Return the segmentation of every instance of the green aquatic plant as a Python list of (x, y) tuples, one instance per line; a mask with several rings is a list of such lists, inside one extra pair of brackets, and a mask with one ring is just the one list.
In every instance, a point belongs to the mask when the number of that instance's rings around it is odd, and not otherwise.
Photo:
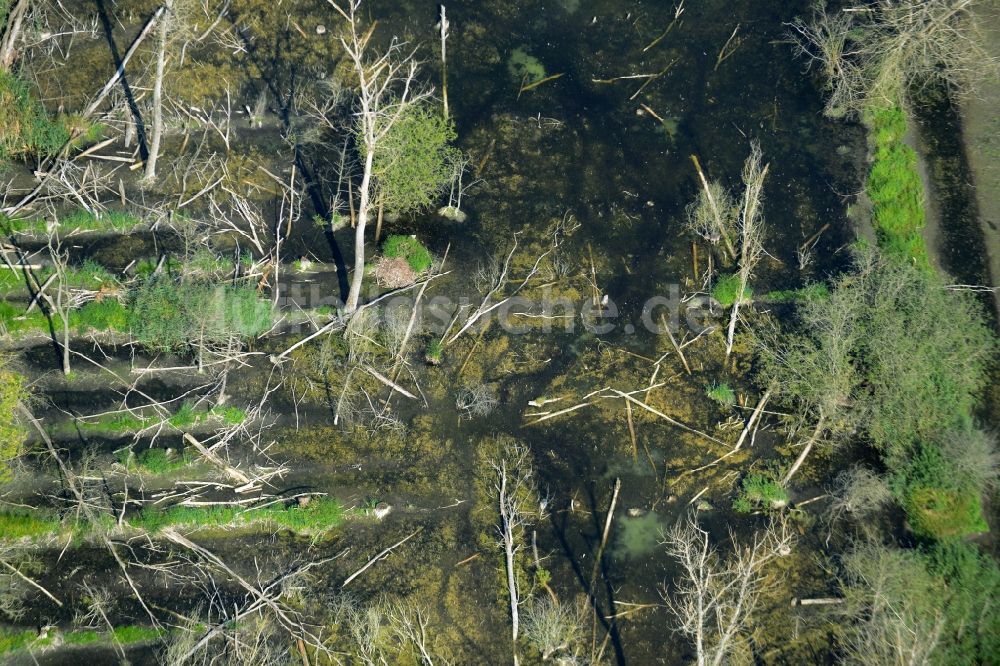
[(768, 474), (752, 473), (743, 478), (739, 492), (732, 505), (734, 510), (743, 513), (749, 513), (756, 510), (776, 510), (783, 509), (788, 503), (788, 494), (784, 487), (772, 476)]
[(541, 80), (546, 77), (546, 71), (542, 63), (535, 57), (529, 54), (523, 46), (514, 49), (511, 53), (507, 61), (507, 65), (508, 71), (513, 79), (519, 84), (530, 84)]
[(724, 406), (733, 406), (736, 402), (736, 395), (732, 388), (726, 382), (714, 383), (706, 387), (706, 395), (712, 400)]
[(420, 273), (426, 270), (432, 265), (433, 259), (428, 249), (413, 236), (399, 235), (392, 235), (386, 238), (382, 248), (384, 256), (388, 258), (403, 258), (414, 272)]

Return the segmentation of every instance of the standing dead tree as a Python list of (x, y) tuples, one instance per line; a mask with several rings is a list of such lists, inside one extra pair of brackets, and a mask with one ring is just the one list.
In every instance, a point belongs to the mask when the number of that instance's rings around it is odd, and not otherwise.
[(53, 289), (55, 293), (54, 297), (45, 291), (41, 294), (49, 306), (51, 313), (56, 315), (60, 321), (62, 337), (61, 347), (62, 351), (62, 368), (65, 375), (69, 375), (71, 371), (70, 330), (70, 314), (79, 304), (74, 304), (69, 282), (68, 269), (69, 253), (63, 249), (59, 236), (58, 225), (54, 225), (50, 230), (48, 242), (49, 257), (52, 263), (54, 279)]
[(175, 66), (182, 65), (188, 44), (195, 40), (199, 41), (207, 37), (218, 20), (203, 34), (199, 35), (197, 23), (199, 11), (209, 17), (207, 5), (197, 0), (164, 0), (163, 9), (157, 28), (156, 62), (152, 93), (152, 123), (149, 149), (145, 167), (144, 178), (148, 181), (154, 181), (157, 176), (156, 171), (164, 127), (163, 112), (163, 86), (169, 60), (173, 59)]
[(756, 266), (764, 253), (762, 241), (763, 225), (761, 206), (763, 195), (763, 185), (770, 165), (761, 166), (762, 154), (758, 143), (752, 142), (750, 155), (745, 163), (742, 177), (745, 189), (739, 220), (740, 242), (739, 271), (739, 287), (732, 307), (728, 329), (726, 354), (727, 358), (732, 351), (740, 307), (747, 299), (749, 284)]
[(528, 449), (520, 444), (512, 444), (500, 459), (490, 463), (495, 473), (495, 489), (500, 521), (497, 527), (500, 537), (500, 546), (504, 553), (505, 567), (510, 609), (513, 659), (515, 666), (519, 663), (517, 645), (520, 632), (519, 607), (522, 600), (518, 583), (516, 556), (523, 546), (523, 531), (532, 512), (529, 505), (535, 494), (533, 490), (533, 471), (530, 465)]
[(431, 96), (432, 89), (420, 86), (417, 80), (419, 65), (413, 50), (407, 50), (406, 44), (394, 39), (382, 54), (373, 53), (371, 42), (374, 26), (362, 33), (359, 12), (363, 0), (349, 0), (346, 11), (332, 0), (327, 0), (347, 21), (346, 34), (341, 37), (341, 44), (351, 61), (358, 80), (358, 89), (356, 105), (357, 132), (362, 162), (362, 178), (358, 191), (358, 206), (355, 231), (355, 253), (354, 268), (345, 310), (349, 314), (357, 310), (364, 274), (365, 250), (365, 231), (377, 196), (375, 180), (373, 176), (376, 155), (382, 142), (409, 109)]
[(708, 532), (698, 525), (696, 513), (691, 512), (670, 531), (665, 540), (668, 554), (680, 563), (681, 573), (672, 590), (664, 589), (662, 594), (675, 620), (677, 630), (692, 640), (698, 666), (718, 666), (732, 662), (734, 655), (747, 649), (743, 642), (750, 619), (759, 599), (764, 570), (773, 559), (790, 553), (791, 538), (783, 524), (772, 524), (764, 532), (755, 534), (751, 543), (740, 545), (732, 535), (732, 553), (723, 559), (710, 543)]
[(145, 178), (151, 181), (156, 178), (156, 170), (163, 130), (163, 115), (162, 111), (163, 87), (163, 81), (165, 74), (169, 32), (173, 18), (172, 14), (175, 0), (165, 0), (164, 6), (165, 11), (158, 24), (156, 67), (152, 98), (153, 112), (151, 139), (145, 169)]

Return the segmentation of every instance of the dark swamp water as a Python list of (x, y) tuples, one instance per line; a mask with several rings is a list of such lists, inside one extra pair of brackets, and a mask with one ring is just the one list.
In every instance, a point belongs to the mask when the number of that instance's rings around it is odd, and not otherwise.
[[(529, 400), (558, 397), (566, 407), (607, 384), (625, 391), (647, 386), (655, 360), (671, 349), (668, 341), (640, 324), (644, 306), (652, 297), (694, 293), (691, 238), (684, 230), (685, 208), (700, 188), (690, 157), (697, 154), (708, 175), (736, 188), (752, 140), (759, 141), (770, 170), (765, 190), (766, 257), (756, 277), (755, 292), (796, 288), (834, 273), (849, 260), (844, 246), (856, 237), (845, 213), (861, 186), (866, 149), (861, 127), (823, 118), (821, 94), (788, 43), (785, 23), (810, 10), (812, 2), (692, 2), (664, 40), (644, 51), (675, 18), (672, 2), (490, 2), (449, 3), (449, 99), (461, 146), (482, 169), (480, 182), (465, 195), (466, 224), (447, 224), (430, 215), (387, 223), (390, 233), (416, 233), (440, 256), (450, 244), (446, 276), (433, 286), (434, 293), (480, 302), (472, 277), (490, 256), (507, 254), (514, 234), (533, 256), (517, 265), (522, 275), (549, 242), (553, 220), (572, 219), (579, 225), (559, 251), (578, 286), (561, 291), (582, 308), (591, 295), (588, 279), (619, 308), (612, 331), (598, 335), (586, 330), (577, 315), (571, 331), (510, 333), (491, 326), (480, 339), (472, 332), (453, 347), (441, 369), (416, 369), (429, 405), (396, 404), (405, 432), (378, 431), (367, 436), (335, 426), (329, 406), (301, 401), (292, 390), (273, 394), (275, 454), (291, 461), (284, 491), (305, 488), (331, 493), (352, 506), (387, 500), (395, 509), (383, 522), (348, 521), (331, 539), (317, 543), (289, 537), (213, 537), (201, 541), (222, 557), (247, 564), (250, 554), (272, 563), (346, 553), (310, 579), (311, 598), (323, 600), (372, 555), (417, 528), (422, 530), (406, 549), (379, 563), (351, 586), (358, 597), (411, 596), (433, 607), (456, 664), (507, 663), (509, 651), (501, 557), (495, 542), (485, 446), (499, 434), (524, 442), (531, 453), (540, 490), (548, 499), (548, 517), (534, 525), (539, 553), (561, 600), (587, 594), (596, 569), (596, 596), (602, 618), (641, 604), (649, 607), (599, 624), (598, 645), (611, 628), (603, 656), (617, 664), (681, 664), (692, 656), (682, 637), (672, 633), (660, 590), (674, 570), (657, 541), (704, 486), (705, 524), (724, 543), (727, 524), (744, 536), (757, 524), (728, 510), (739, 468), (781, 446), (780, 438), (763, 431), (752, 453), (702, 475), (684, 475), (724, 452), (647, 415), (635, 414), (638, 448), (634, 453), (622, 403), (597, 405), (533, 426)], [(698, 429), (712, 430), (733, 417), (705, 398), (705, 386), (725, 379), (744, 395), (750, 384), (748, 362), (724, 366), (717, 343), (710, 349), (690, 348), (695, 370), (689, 377), (672, 357), (658, 380), (667, 382), (657, 405)], [(382, 34), (406, 34), (424, 45), (425, 75), (436, 83), (436, 2), (378, 2), (367, 5)], [(288, 256), (309, 255), (336, 265), (352, 254), (349, 229), (330, 237), (316, 228), (307, 209), (288, 242)], [(457, 390), (474, 380), (491, 385), (500, 403), (490, 416), (464, 419), (454, 406)], [(809, 564), (820, 544), (808, 535), (799, 542), (793, 579), (802, 595), (823, 595), (826, 583)], [(520, 81), (509, 62), (528, 54), (556, 79), (519, 94)], [(276, 59), (274, 81), (246, 81), (248, 91), (267, 85), (279, 91), (317, 74)], [(773, 652), (795, 629), (765, 622), (759, 656), (762, 663), (779, 663)], [(52, 395), (58, 405), (104, 410), (114, 397), (87, 398), (88, 389), (69, 389)], [(598, 567), (593, 565), (615, 479), (622, 483), (609, 544)], [(131, 240), (87, 249), (111, 265), (150, 241)], [(230, 390), (249, 401), (271, 371), (264, 366), (246, 371)], [(38, 660), (46, 663), (115, 662), (113, 654), (83, 651)], [(327, 271), (303, 285), (326, 297), (344, 288), (338, 274)], [(290, 159), (280, 142), (247, 134), (243, 140), (277, 161)], [(81, 569), (97, 572), (114, 566), (105, 553), (79, 552)], [(800, 270), (796, 250), (823, 227), (810, 266)], [(301, 21), (307, 32), (314, 17), (334, 18), (322, 4), (303, 3)], [(185, 607), (184, 593), (166, 588), (155, 594), (160, 605)], [(142, 621), (142, 612), (126, 599), (115, 612), (122, 621)], [(633, 98), (645, 79), (594, 82), (667, 70)], [(738, 26), (733, 54), (717, 65), (718, 54)], [(816, 495), (823, 479), (809, 479), (800, 497)], [(156, 651), (135, 651), (133, 663), (153, 663)], [(45, 367), (44, 351), (28, 354), (33, 369)], [(305, 159), (320, 170), (328, 159), (310, 153)], [(118, 442), (90, 441), (106, 452)]]

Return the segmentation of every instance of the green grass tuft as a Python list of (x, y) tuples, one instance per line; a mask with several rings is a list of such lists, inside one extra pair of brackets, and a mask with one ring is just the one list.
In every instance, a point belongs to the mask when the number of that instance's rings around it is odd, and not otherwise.
[(736, 402), (736, 396), (733, 390), (726, 382), (706, 386), (706, 395), (712, 400), (724, 406), (733, 406)]
[(382, 248), (384, 256), (391, 258), (403, 258), (415, 272), (420, 273), (428, 269), (432, 265), (433, 259), (428, 249), (414, 237), (402, 235), (390, 235), (385, 241)]
[[(740, 280), (737, 274), (720, 276), (713, 287), (711, 295), (717, 301), (724, 307), (730, 307), (736, 302), (740, 291)], [(741, 302), (752, 298), (752, 289), (748, 286), (742, 296)]]

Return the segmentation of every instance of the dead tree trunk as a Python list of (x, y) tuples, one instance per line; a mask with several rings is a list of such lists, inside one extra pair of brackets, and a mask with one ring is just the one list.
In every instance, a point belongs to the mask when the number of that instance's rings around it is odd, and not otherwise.
[(7, 18), (7, 24), (0, 43), (0, 70), (9, 71), (14, 62), (16, 54), (16, 45), (21, 33), (24, 19), (28, 9), (29, 0), (18, 0), (17, 4), (10, 11)]
[(146, 164), (145, 175), (146, 180), (153, 181), (156, 177), (156, 169), (163, 131), (162, 94), (163, 80), (165, 72), (167, 43), (174, 0), (165, 0), (165, 10), (160, 22), (158, 30), (157, 60), (152, 102), (153, 106), (153, 120), (150, 146)]
[(825, 423), (825, 417), (821, 416), (818, 421), (813, 433), (807, 441), (802, 451), (782, 481), (782, 485), (787, 486), (791, 479), (798, 470), (808, 456), (819, 437)]

